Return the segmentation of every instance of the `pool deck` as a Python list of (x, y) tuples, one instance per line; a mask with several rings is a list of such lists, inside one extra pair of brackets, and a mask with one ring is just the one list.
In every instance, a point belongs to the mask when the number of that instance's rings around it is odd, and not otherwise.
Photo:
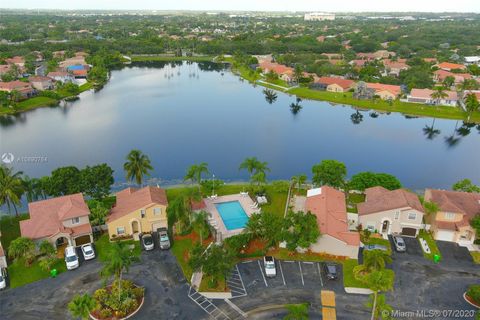
[(241, 228), (232, 230), (228, 230), (225, 225), (215, 205), (215, 204), (236, 201), (240, 202), (243, 209), (249, 218), (253, 213), (261, 212), (259, 208), (253, 210), (254, 201), (247, 195), (235, 194), (230, 195), (220, 196), (213, 199), (211, 198), (205, 198), (204, 201), (206, 207), (205, 209), (210, 215), (211, 221), (212, 221), (211, 225), (216, 229), (218, 233), (221, 233), (221, 240), (241, 233), (244, 228)]

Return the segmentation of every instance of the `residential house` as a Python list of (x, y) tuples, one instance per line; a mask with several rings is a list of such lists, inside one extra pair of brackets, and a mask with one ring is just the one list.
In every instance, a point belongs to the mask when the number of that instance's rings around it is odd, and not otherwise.
[(68, 72), (64, 71), (56, 71), (52, 72), (47, 73), (47, 77), (54, 79), (56, 81), (58, 81), (64, 83), (68, 82), (72, 82), (74, 81), (74, 77)]
[(359, 59), (355, 59), (357, 60), (353, 60), (349, 62), (350, 65), (355, 68), (358, 69), (362, 68), (368, 61), (369, 60)]
[(317, 79), (311, 87), (320, 90), (325, 90), (331, 92), (347, 92), (351, 89), (353, 89), (355, 85), (355, 81), (347, 79), (331, 77), (321, 77)]
[(23, 57), (19, 56), (13, 56), (15, 57), (5, 59), (5, 62), (8, 64), (14, 64), (20, 68), (23, 68), (25, 65), (25, 59)]
[(33, 88), (42, 91), (46, 90), (50, 90), (54, 88), (54, 83), (53, 79), (48, 77), (42, 76), (29, 76), (29, 81)]
[(159, 187), (148, 186), (140, 189), (132, 188), (128, 188), (116, 193), (116, 204), (111, 210), (107, 218), (107, 225), (110, 238), (125, 236), (132, 236), (137, 240), (140, 233), (147, 233), (155, 231), (163, 227), (167, 228), (168, 226), (166, 210), (168, 206), (168, 202), (165, 190)]
[(436, 203), (439, 209), (437, 213), (428, 218), (433, 233), (434, 239), (438, 240), (456, 242), (461, 245), (468, 245), (472, 244), (475, 238), (475, 230), (470, 224), (470, 220), (476, 215), (480, 213), (480, 193), (471, 193), (454, 191), (427, 189), (424, 196), (425, 201)]
[(445, 98), (439, 99), (432, 98), (432, 94), (436, 91), (429, 89), (412, 89), (410, 93), (407, 97), (406, 102), (417, 103), (432, 105), (457, 106), (458, 100), (459, 100), (457, 92), (453, 91), (443, 91), (447, 95)]
[(457, 85), (462, 83), (467, 79), (472, 79), (472, 75), (471, 75), (467, 73), (453, 73), (448, 71), (442, 70), (436, 70), (433, 75), (433, 78), (435, 82), (440, 83), (444, 81), (447, 77), (453, 77), (454, 79), (454, 85)]
[(389, 59), (382, 60), (385, 67), (385, 71), (384, 75), (394, 76), (397, 77), (399, 76), (401, 71), (403, 70), (407, 70), (410, 68), (409, 67), (406, 63), (406, 59), (398, 59), (397, 61), (393, 61)]
[(423, 207), (417, 195), (404, 189), (389, 190), (379, 186), (366, 189), (365, 192), (366, 197), (365, 202), (357, 204), (359, 222), (364, 228), (374, 232), (376, 231), (384, 235), (396, 234), (408, 236), (416, 237), (423, 226), (422, 222), (424, 213)]
[(11, 67), (10, 65), (0, 65), (0, 76), (4, 76), (3, 75), (8, 73), (10, 71)]
[(65, 60), (60, 62), (59, 65), (60, 67), (65, 68), (72, 66), (79, 65), (85, 65), (87, 64), (85, 60), (84, 56), (76, 56), (74, 57), (65, 59)]
[(465, 57), (464, 57), (466, 66), (467, 65), (471, 65), (476, 64), (480, 66), (480, 56), (467, 56)]
[(466, 68), (464, 65), (460, 64), (451, 63), (447, 62), (443, 62), (436, 65), (435, 66), (442, 70), (448, 71), (455, 70), (465, 70)]
[(87, 243), (93, 242), (92, 230), (89, 219), (90, 212), (82, 194), (79, 193), (71, 195), (64, 196), (28, 203), (29, 219), (20, 221), (20, 231), (22, 237), (27, 237), (38, 243), (44, 240), (47, 240), (57, 247), (67, 244), (77, 246)]
[(358, 232), (349, 231), (345, 198), (344, 193), (328, 186), (323, 186), (320, 188), (311, 189), (307, 191), (307, 197), (305, 203), (305, 210), (316, 215), (319, 229), (321, 234), (316, 243), (312, 244), (310, 249), (315, 252), (331, 254), (332, 255), (343, 256), (355, 259), (358, 257), (358, 253), (360, 242), (360, 238)]
[(372, 89), (375, 91), (375, 95), (379, 96), (381, 99), (386, 100), (394, 100), (402, 93), (401, 88), (400, 86), (396, 85), (392, 85), (377, 83), (366, 83), (367, 87), (367, 88)]
[(19, 92), (21, 98), (27, 98), (31, 97), (35, 95), (35, 91), (31, 85), (30, 83), (17, 80), (13, 81), (7, 82), (0, 82), (0, 91), (5, 91), (9, 93), (15, 91)]
[(259, 63), (259, 67), (262, 71), (264, 75), (272, 71), (278, 75), (280, 79), (285, 80), (283, 81), (289, 82), (293, 81), (293, 79), (294, 69), (281, 64), (265, 61), (263, 61)]

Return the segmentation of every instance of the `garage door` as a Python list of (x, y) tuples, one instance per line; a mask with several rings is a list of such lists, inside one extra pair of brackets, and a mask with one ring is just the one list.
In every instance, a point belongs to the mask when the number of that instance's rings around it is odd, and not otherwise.
[(402, 235), (405, 236), (415, 237), (416, 235), (417, 230), (415, 228), (411, 228), (405, 227), (406, 228), (402, 228)]
[(77, 238), (75, 238), (75, 245), (78, 246), (91, 242), (90, 236), (89, 235), (85, 235)]
[(454, 237), (454, 233), (453, 231), (445, 230), (438, 230), (436, 233), (436, 240), (447, 241), (453, 241)]
[(164, 222), (156, 222), (152, 224), (152, 231), (154, 232), (158, 231), (159, 228), (167, 228), (167, 224)]

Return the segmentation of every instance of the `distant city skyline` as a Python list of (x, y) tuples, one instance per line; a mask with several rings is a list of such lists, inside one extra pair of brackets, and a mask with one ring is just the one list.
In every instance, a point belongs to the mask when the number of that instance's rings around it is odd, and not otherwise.
[(4, 1), (0, 8), (25, 9), (68, 9), (73, 10), (86, 9), (109, 10), (184, 10), (207, 11), (295, 11), (356, 12), (476, 12), (480, 12), (480, 0), (458, 0), (454, 1), (442, 0), (427, 0), (423, 1), (415, 0), (389, 1), (367, 0), (360, 1), (354, 0), (346, 0), (339, 2), (334, 2), (303, 0), (290, 1), (280, 0), (248, 0), (236, 1), (214, 0), (177, 0), (172, 2), (149, 0), (128, 1), (124, 0), (86, 0), (73, 2), (62, 0), (19, 0), (12, 2)]

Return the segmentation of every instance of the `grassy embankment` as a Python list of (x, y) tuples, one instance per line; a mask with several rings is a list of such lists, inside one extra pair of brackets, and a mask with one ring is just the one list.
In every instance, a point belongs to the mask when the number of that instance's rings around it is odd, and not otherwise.
[(173, 61), (183, 61), (202, 62), (213, 61), (214, 56), (197, 56), (187, 57), (185, 56), (179, 57), (167, 55), (132, 55), (131, 57), (131, 61), (134, 62), (158, 61), (166, 61), (164, 62)]

